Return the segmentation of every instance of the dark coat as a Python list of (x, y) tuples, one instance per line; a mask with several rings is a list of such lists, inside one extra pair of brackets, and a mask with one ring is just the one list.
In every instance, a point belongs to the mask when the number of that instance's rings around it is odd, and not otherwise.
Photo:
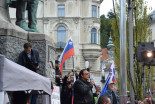
[[(59, 68), (56, 68), (55, 71), (55, 75), (63, 76), (62, 75), (60, 71)], [(60, 78), (55, 78), (56, 85), (59, 86), (61, 85), (60, 80)]]
[(69, 88), (68, 85), (72, 83), (71, 82), (67, 82), (67, 80), (68, 76), (65, 76), (64, 79), (62, 86), (61, 97), (61, 104), (71, 104), (72, 100), (72, 88)]
[(28, 58), (26, 53), (24, 52), (26, 51), (22, 51), (19, 55), (18, 60), (18, 64), (19, 64), (26, 67), (27, 68), (31, 70), (36, 72), (36, 70), (31, 66), (37, 64), (40, 68), (40, 59), (38, 51), (35, 49), (31, 49), (31, 63), (29, 64), (27, 64), (27, 58)]
[(89, 83), (91, 82), (87, 82), (80, 79), (79, 79), (75, 82), (74, 87), (74, 104), (93, 104), (93, 94), (92, 90), (93, 86)]

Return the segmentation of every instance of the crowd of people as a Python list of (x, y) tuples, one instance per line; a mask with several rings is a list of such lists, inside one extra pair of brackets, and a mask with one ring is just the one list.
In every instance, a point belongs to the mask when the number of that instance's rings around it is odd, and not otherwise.
[[(73, 76), (73, 73), (71, 76), (72, 71), (68, 71), (68, 74), (64, 76), (63, 77), (59, 69), (60, 63), (57, 59), (55, 62), (56, 80), (56, 85), (61, 87), (61, 104), (116, 104), (120, 104), (118, 90), (117, 92), (118, 88), (116, 86), (115, 82), (111, 81), (108, 84), (108, 86), (104, 94), (101, 94), (101, 86), (99, 85), (95, 85), (95, 82), (92, 80), (90, 80), (89, 70), (85, 69), (80, 70), (79, 75), (76, 69), (75, 71), (75, 75), (76, 77)], [(135, 99), (135, 104), (155, 104), (154, 102), (147, 98), (142, 101), (136, 101)], [(93, 85), (95, 87), (95, 91), (93, 94)], [(73, 93), (74, 95), (74, 100), (72, 99)], [(129, 104), (131, 104), (131, 102), (126, 103)], [(74, 79), (76, 79), (75, 83), (74, 80)], [(73, 103), (71, 102), (73, 101)]]
[(143, 101), (139, 100), (138, 103), (139, 104), (155, 104), (155, 103), (152, 99), (152, 102), (149, 98), (145, 98)]
[[(68, 71), (68, 74), (64, 76), (63, 77), (59, 69), (60, 65), (60, 63), (57, 59), (55, 62), (55, 77), (56, 85), (60, 87), (61, 89), (61, 104), (72, 104), (72, 100), (73, 102), (73, 104), (108, 104), (119, 104), (119, 99), (117, 89), (114, 84), (114, 82), (110, 82), (106, 91), (105, 94), (99, 97), (99, 96), (101, 92), (101, 86), (99, 85), (95, 85), (95, 84), (94, 80), (90, 80), (89, 70), (85, 69), (80, 70), (79, 75), (76, 69), (74, 72), (75, 72), (75, 78), (73, 74), (72, 75), (70, 74), (74, 71)], [(95, 92), (93, 94), (93, 87), (95, 88)], [(74, 100), (71, 98), (74, 97)]]
[[(90, 80), (90, 74), (88, 69), (82, 69), (78, 74), (78, 71), (76, 70), (72, 70), (68, 71), (68, 74), (63, 76), (59, 69), (60, 65), (60, 63), (57, 59), (55, 62), (55, 78), (56, 86), (59, 86), (60, 88), (61, 93), (60, 94), (60, 100), (61, 104), (118, 104), (120, 103), (119, 100), (118, 90), (113, 81), (108, 82), (108, 86), (104, 94), (101, 94), (101, 86), (95, 84), (94, 80)], [(35, 49), (31, 47), (33, 46), (29, 43), (25, 43), (24, 46), (24, 50), (19, 54), (18, 63), (19, 64), (37, 73), (40, 67), (40, 61), (39, 52)], [(27, 104), (28, 99), (29, 100), (29, 104), (37, 104), (37, 94), (25, 94), (25, 92), (23, 91), (15, 91), (12, 96), (12, 103), (10, 104)], [(146, 98), (142, 101), (139, 101), (136, 103), (141, 104), (155, 104), (151, 102), (151, 100)], [(93, 88), (95, 88), (95, 90), (93, 93)]]

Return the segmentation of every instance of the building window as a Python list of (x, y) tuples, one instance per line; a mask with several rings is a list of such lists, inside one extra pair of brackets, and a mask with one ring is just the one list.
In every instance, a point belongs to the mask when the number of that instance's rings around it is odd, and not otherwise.
[(65, 5), (58, 5), (58, 17), (65, 17)]
[(63, 26), (59, 26), (57, 29), (57, 48), (64, 48), (66, 44), (66, 28)]
[(97, 44), (97, 31), (94, 27), (91, 31), (91, 43), (93, 43)]
[(94, 6), (93, 4), (92, 9), (92, 17), (97, 18), (97, 6)]

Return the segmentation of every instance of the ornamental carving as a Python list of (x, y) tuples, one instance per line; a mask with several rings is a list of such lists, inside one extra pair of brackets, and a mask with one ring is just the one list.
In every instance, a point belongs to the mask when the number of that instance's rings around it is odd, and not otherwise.
[(79, 23), (79, 18), (73, 18), (74, 23), (77, 24)]

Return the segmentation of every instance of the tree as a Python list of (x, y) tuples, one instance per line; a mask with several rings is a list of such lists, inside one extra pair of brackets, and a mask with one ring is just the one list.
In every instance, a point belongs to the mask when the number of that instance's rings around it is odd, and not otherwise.
[[(134, 48), (135, 46), (134, 52), (136, 56), (136, 48), (138, 44), (138, 42), (147, 42), (148, 37), (150, 34), (150, 32), (148, 28), (149, 27), (148, 22), (148, 18), (149, 18), (147, 14), (147, 8), (146, 3), (142, 0), (134, 0), (133, 3), (133, 8), (135, 5), (136, 9), (134, 11), (133, 15), (135, 23), (134, 24)], [(119, 27), (119, 16), (120, 8), (118, 3), (117, 1), (115, 5), (116, 9), (116, 17), (118, 18), (113, 18), (109, 19), (109, 23), (111, 24), (111, 30), (114, 46), (115, 44), (115, 65), (116, 63), (118, 73), (119, 73), (120, 65), (120, 40), (118, 31)], [(135, 82), (136, 93), (138, 97), (138, 99), (142, 99), (143, 90), (142, 83), (142, 76), (143, 72), (142, 68), (142, 64), (137, 62), (135, 58), (135, 64), (134, 68), (135, 76), (134, 82)], [(127, 20), (126, 24), (127, 24), (127, 50), (128, 52), (129, 39), (128, 41), (129, 37), (128, 19)], [(129, 72), (129, 63), (127, 60), (127, 69)], [(129, 81), (131, 80), (128, 80), (128, 91), (129, 89)], [(116, 22), (117, 20), (118, 26), (117, 28)], [(127, 51), (127, 56), (129, 56), (129, 54)], [(128, 16), (128, 13), (126, 14), (128, 18)], [(118, 79), (118, 83), (119, 85), (119, 81)], [(145, 73), (148, 74), (148, 73), (149, 72)]]
[(100, 38), (101, 42), (100, 40), (101, 48), (106, 48), (107, 46), (110, 35), (111, 29), (111, 24), (109, 22), (110, 19), (113, 18), (114, 18), (114, 13), (111, 11), (107, 13), (109, 14), (108, 15), (107, 14), (108, 18), (104, 16), (106, 15), (102, 15), (100, 18), (101, 23), (100, 30), (101, 36), (100, 34)]

